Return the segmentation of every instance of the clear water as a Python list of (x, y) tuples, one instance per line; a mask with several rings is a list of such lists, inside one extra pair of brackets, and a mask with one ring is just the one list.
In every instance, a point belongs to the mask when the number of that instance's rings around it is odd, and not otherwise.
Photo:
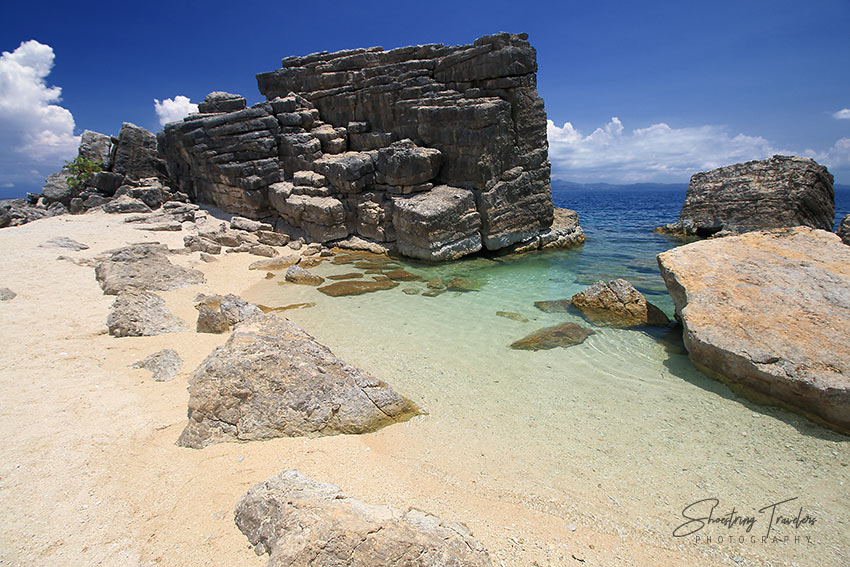
[[(462, 276), (478, 282), (479, 291), (424, 297), (425, 282), (403, 283), (394, 289), (353, 297), (329, 298), (310, 287), (282, 284), (279, 278), (262, 281), (244, 295), (250, 300), (274, 307), (313, 301), (315, 306), (283, 313), (343, 358), (376, 374), (429, 413), (376, 434), (383, 450), (476, 491), (521, 502), (598, 528), (646, 538), (665, 546), (695, 545), (704, 553), (733, 553), (753, 564), (841, 565), (850, 552), (849, 439), (783, 410), (755, 405), (695, 369), (675, 337), (654, 337), (644, 332), (600, 328), (581, 345), (536, 352), (511, 350), (508, 345), (537, 329), (566, 321), (589, 325), (574, 314), (544, 313), (533, 306), (534, 301), (568, 298), (598, 279), (626, 278), (671, 316), (672, 304), (657, 270), (655, 255), (678, 242), (650, 230), (677, 218), (685, 188), (597, 191), (556, 191), (556, 205), (577, 209), (589, 240), (579, 249), (491, 260), (481, 258), (436, 266), (409, 264), (405, 268), (425, 278)], [(794, 496), (817, 525), (795, 529), (784, 526), (771, 533), (793, 538), (786, 544), (754, 542), (704, 545), (672, 534), (687, 504), (709, 497), (720, 498), (719, 512), (737, 511), (759, 517), (758, 537), (768, 521), (759, 508)], [(350, 266), (325, 263), (311, 270), (321, 275), (358, 271)], [(741, 535), (741, 530), (711, 526), (702, 535)], [(497, 310), (518, 313), (526, 322), (496, 315)], [(794, 543), (794, 535), (809, 535), (813, 542)]]

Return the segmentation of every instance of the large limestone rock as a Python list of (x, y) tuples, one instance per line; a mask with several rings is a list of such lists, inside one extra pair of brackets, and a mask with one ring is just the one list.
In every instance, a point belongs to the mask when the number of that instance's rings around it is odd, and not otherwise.
[(47, 204), (57, 202), (61, 203), (67, 207), (74, 196), (74, 191), (67, 182), (72, 173), (66, 169), (62, 169), (60, 172), (49, 175), (45, 180), (45, 184), (42, 188), (42, 194)]
[(667, 316), (657, 307), (651, 303), (625, 279), (617, 279), (609, 282), (599, 281), (588, 288), (572, 296), (571, 302), (572, 306), (578, 309), (590, 322), (620, 328), (629, 328), (647, 325), (654, 326), (666, 326), (669, 322)]
[(331, 351), (289, 321), (270, 314), (258, 314), (239, 324), (225, 344), (212, 352), (195, 371), (189, 381), (189, 421), (177, 443), (182, 446), (200, 448), (216, 442), (235, 440), (243, 441), (296, 436), (317, 436), (344, 433), (363, 433), (406, 419), (417, 412), (416, 407), (383, 382), (335, 357)]
[[(237, 96), (214, 92), (200, 107), (201, 113), (165, 126), (158, 143), (167, 160), (170, 178), (180, 191), (229, 211), (258, 220), (278, 213), (282, 218), (275, 229), (316, 242), (363, 240), (418, 258), (449, 260), (482, 250), (555, 248), (580, 243), (584, 236), (576, 227), (553, 229), (545, 109), (536, 89), (536, 53), (525, 36), (500, 33), (461, 46), (425, 45), (390, 50), (372, 48), (285, 58), (280, 70), (258, 75), (258, 86), (268, 101), (243, 110), (228, 107)], [(416, 194), (446, 205), (443, 193), (447, 188), (468, 193), (461, 206), (443, 206), (435, 227), (423, 226), (408, 234), (410, 210), (396, 214), (397, 197)], [(449, 224), (459, 227), (455, 234), (444, 234)]]
[(464, 189), (446, 186), (439, 186), (428, 192), (406, 197), (393, 198), (394, 214), (393, 221), (396, 229), (398, 250), (403, 254), (416, 258), (435, 261), (455, 259), (481, 249), (480, 218), (476, 210), (472, 192)]
[(488, 567), (492, 564), (485, 549), (463, 524), (445, 522), (434, 516), (412, 508), (405, 511), (366, 503), (347, 495), (335, 485), (313, 481), (296, 470), (288, 470), (250, 489), (235, 507), (235, 523), (259, 553), (269, 552), (269, 567), (348, 566), (352, 565), (394, 567)]
[(831, 230), (834, 222), (834, 200), (833, 177), (825, 168), (809, 158), (777, 155), (765, 160), (741, 163), (695, 174), (691, 179), (678, 223), (661, 228), (662, 231), (709, 236), (722, 230), (741, 232), (763, 229), (802, 226)]
[(136, 336), (149, 336), (181, 331), (189, 329), (184, 322), (172, 314), (168, 309), (163, 299), (152, 292), (130, 287), (122, 290), (112, 305), (107, 321), (109, 334), (117, 337)]
[(165, 162), (158, 153), (157, 136), (145, 129), (130, 123), (123, 123), (116, 147), (113, 171), (124, 175), (132, 179), (137, 179), (167, 176)]
[(767, 396), (843, 431), (850, 432), (850, 249), (834, 234), (805, 227), (791, 229), (755, 232), (728, 238), (707, 240), (672, 249), (658, 256), (660, 269), (684, 327), (684, 341), (692, 362), (734, 385), (744, 386), (744, 392)]
[(110, 256), (96, 266), (95, 271), (96, 278), (100, 284), (104, 294), (115, 295), (129, 287), (147, 290), (169, 290), (205, 282), (202, 272), (173, 265), (166, 255), (167, 249), (166, 245), (145, 245), (139, 244), (112, 250)]

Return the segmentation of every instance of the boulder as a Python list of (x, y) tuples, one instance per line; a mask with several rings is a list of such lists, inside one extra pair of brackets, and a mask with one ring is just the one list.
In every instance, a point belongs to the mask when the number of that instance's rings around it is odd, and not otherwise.
[(121, 248), (111, 251), (110, 256), (96, 266), (95, 271), (96, 279), (100, 284), (104, 294), (115, 295), (129, 286), (145, 290), (170, 290), (205, 282), (202, 272), (172, 264), (166, 255), (167, 247), (163, 245), (148, 245), (140, 244)]
[(133, 368), (143, 368), (149, 370), (152, 374), (153, 380), (159, 382), (169, 381), (175, 377), (182, 367), (182, 360), (177, 352), (172, 349), (162, 349), (131, 365)]
[(510, 348), (517, 350), (546, 350), (558, 347), (566, 348), (572, 346), (580, 344), (589, 336), (596, 333), (594, 331), (568, 322), (557, 325), (540, 329), (511, 344)]
[(566, 248), (576, 246), (584, 243), (586, 237), (580, 225), (577, 212), (572, 210), (556, 207), (553, 210), (553, 221), (550, 227), (541, 231), (539, 235), (539, 248), (543, 250)]
[(184, 237), (184, 247), (193, 252), (199, 252), (209, 254), (217, 255), (221, 253), (222, 247), (220, 244), (204, 237), (197, 235), (188, 235)]
[(324, 282), (324, 278), (314, 274), (296, 265), (293, 265), (288, 268), (285, 275), (285, 280), (292, 283), (306, 285), (316, 286), (321, 284)]
[(835, 234), (806, 227), (753, 232), (739, 236), (707, 240), (672, 249), (658, 256), (659, 267), (684, 328), (684, 343), (691, 359), (698, 367), (740, 389), (746, 395), (755, 395), (757, 401), (779, 402), (844, 432), (850, 432), (850, 250)]
[(453, 260), (481, 250), (482, 246), (480, 230), (481, 221), (476, 209), (472, 191), (446, 186), (439, 186), (428, 192), (406, 197), (393, 197), (393, 222), (397, 235), (397, 247), (402, 254), (416, 258), (432, 261)]
[(241, 110), (246, 107), (246, 99), (240, 95), (219, 91), (209, 93), (206, 97), (204, 101), (198, 104), (198, 112), (203, 113), (220, 113), (231, 112)]
[(122, 186), (125, 179), (124, 175), (108, 171), (101, 171), (94, 174), (90, 182), (91, 187), (95, 188), (99, 192), (107, 196), (114, 196), (117, 190)]
[(151, 208), (142, 201), (125, 194), (118, 197), (103, 206), (104, 211), (108, 213), (118, 214), (137, 213), (144, 213), (151, 212)]
[(490, 567), (492, 563), (485, 549), (463, 524), (445, 522), (434, 516), (413, 508), (403, 511), (380, 505), (369, 504), (348, 496), (335, 485), (313, 481), (296, 470), (288, 470), (251, 488), (237, 504), (235, 512), (236, 525), (248, 539), (257, 553), (269, 552), (269, 567), (293, 567), (354, 565), (392, 567)]
[(288, 234), (278, 232), (263, 230), (258, 230), (256, 234), (260, 243), (265, 245), (281, 247), (286, 245), (289, 241), (290, 238)]
[(410, 417), (418, 411), (413, 404), (396, 393), (387, 385), (366, 372), (357, 369), (336, 358), (333, 353), (291, 322), (271, 314), (257, 314), (239, 324), (226, 343), (212, 352), (195, 371), (189, 381), (189, 421), (178, 441), (178, 445), (196, 448), (223, 441), (248, 441), (278, 437), (317, 436), (344, 433), (364, 433)]
[(377, 182), (389, 185), (402, 186), (411, 186), (426, 183), (437, 177), (441, 163), (441, 152), (434, 148), (421, 148), (408, 139), (396, 142), (386, 148), (379, 150), (375, 161), (376, 177)]
[(221, 333), (229, 331), (232, 327), (255, 314), (260, 312), (258, 307), (233, 294), (228, 294), (224, 296), (199, 294), (195, 299), (195, 307), (199, 312), (196, 329), (200, 333)]
[(345, 192), (357, 192), (361, 190), (368, 184), (373, 182), (375, 169), (373, 155), (368, 152), (347, 152), (340, 154), (323, 156), (315, 161), (313, 165), (316, 171), (324, 176), (330, 184), (340, 191)]
[(102, 171), (109, 171), (111, 168), (110, 158), (112, 145), (111, 136), (87, 130), (84, 130), (81, 136), (81, 140), (78, 152), (78, 157), (87, 159), (93, 161)]
[(235, 230), (241, 230), (249, 232), (256, 232), (260, 230), (270, 231), (274, 229), (269, 224), (238, 216), (233, 216), (230, 222), (230, 227)]
[(746, 162), (698, 173), (692, 176), (678, 222), (659, 229), (661, 231), (706, 237), (722, 231), (737, 233), (762, 229), (801, 226), (832, 230), (834, 220), (834, 200), (833, 177), (825, 168), (809, 158), (776, 155), (766, 160)]
[(130, 123), (123, 123), (116, 147), (113, 171), (132, 179), (138, 179), (154, 177), (167, 177), (167, 173), (165, 161), (157, 152), (157, 137), (149, 131)]
[(287, 254), (289, 255), (275, 257), (265, 260), (259, 260), (249, 265), (249, 270), (280, 270), (291, 266), (298, 263), (301, 258), (299, 254)]
[(606, 283), (600, 280), (588, 288), (572, 296), (571, 302), (572, 306), (579, 310), (591, 323), (620, 328), (629, 328), (647, 325), (654, 326), (666, 326), (670, 323), (666, 315), (657, 307), (651, 303), (627, 281), (623, 279), (617, 279)]
[(837, 229), (836, 233), (841, 239), (844, 244), (850, 245), (850, 214), (844, 216)]
[(68, 185), (67, 181), (71, 174), (66, 168), (59, 172), (49, 175), (45, 181), (45, 185), (42, 188), (42, 194), (46, 204), (57, 202), (61, 203), (67, 207), (74, 196), (74, 190)]
[(109, 334), (116, 337), (139, 336), (149, 336), (181, 331), (189, 329), (184, 322), (172, 314), (168, 309), (163, 299), (151, 292), (135, 288), (129, 287), (121, 290), (111, 307), (107, 320)]

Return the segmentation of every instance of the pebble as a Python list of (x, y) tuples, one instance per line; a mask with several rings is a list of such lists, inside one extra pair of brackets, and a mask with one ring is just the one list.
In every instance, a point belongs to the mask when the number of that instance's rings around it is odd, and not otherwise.
[(567, 529), (573, 532), (577, 529), (575, 525), (571, 524), (569, 524), (568, 526), (567, 524)]

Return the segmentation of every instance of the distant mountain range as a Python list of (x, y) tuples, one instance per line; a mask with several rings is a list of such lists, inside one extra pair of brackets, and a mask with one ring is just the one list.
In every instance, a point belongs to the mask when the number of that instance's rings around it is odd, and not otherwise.
[[(682, 190), (687, 189), (687, 183), (643, 183), (621, 184), (599, 183), (580, 183), (572, 181), (553, 179), (551, 185), (553, 190), (626, 190), (659, 189)], [(835, 184), (834, 189), (838, 192), (850, 192), (850, 185), (839, 184)]]

